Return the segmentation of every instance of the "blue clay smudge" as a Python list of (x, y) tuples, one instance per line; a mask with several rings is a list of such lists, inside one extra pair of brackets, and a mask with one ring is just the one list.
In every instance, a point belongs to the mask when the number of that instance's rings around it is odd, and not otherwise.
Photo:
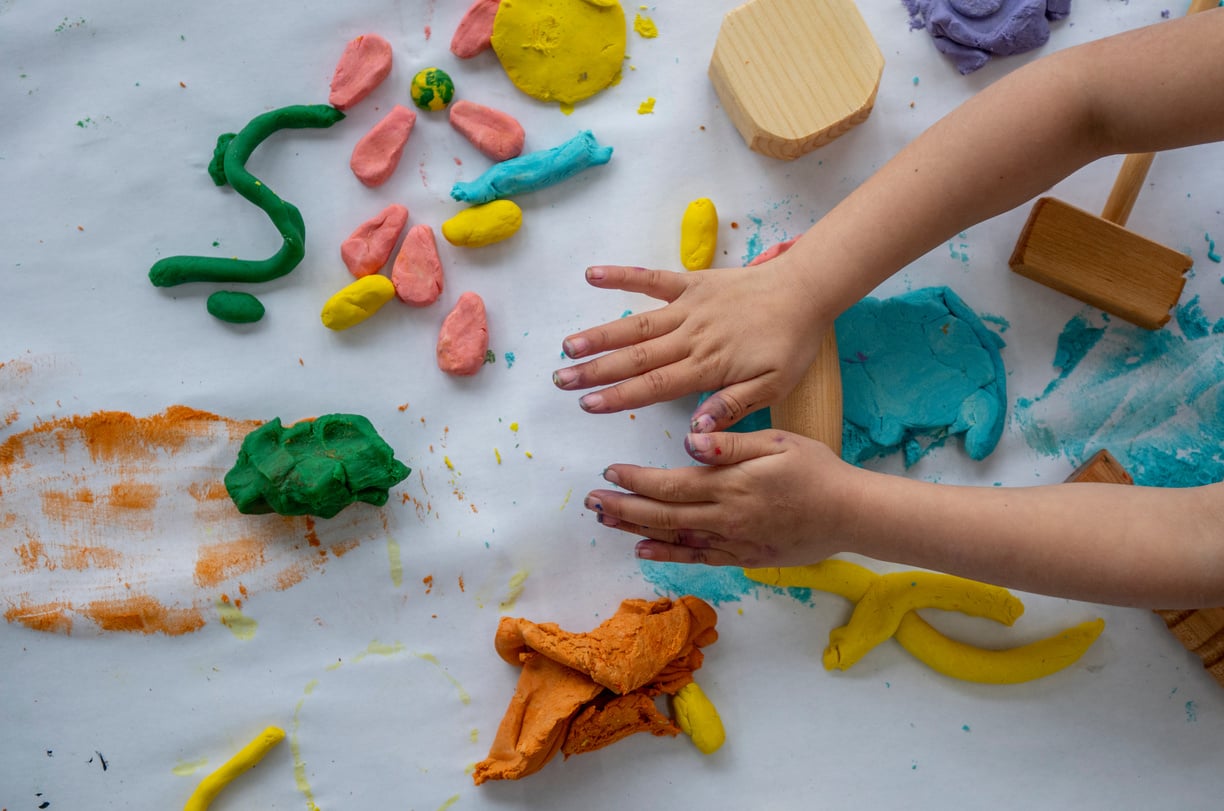
[(1208, 243), (1207, 258), (1216, 263), (1221, 263), (1222, 259), (1221, 255), (1216, 252), (1216, 242), (1211, 238), (1209, 233), (1205, 233), (1205, 239)]
[(508, 369), (513, 367), (516, 360), (516, 356), (514, 352), (505, 352), (504, 357)]
[[(1178, 314), (1184, 336), (1166, 330), (1148, 331), (1128, 324), (1108, 322), (1102, 315), (1079, 315), (1069, 321), (1059, 341), (1060, 353), (1069, 346), (1060, 375), (1038, 397), (1018, 400), (1014, 417), (1026, 444), (1043, 454), (1063, 457), (1079, 465), (1099, 449), (1108, 449), (1141, 486), (1188, 487), (1224, 480), (1224, 334), (1213, 329), (1208, 333), (1197, 300), (1190, 301)], [(1098, 325), (1090, 322), (1089, 317), (1102, 319)]]
[(781, 589), (761, 584), (746, 577), (741, 568), (733, 566), (711, 566), (638, 560), (639, 567), (644, 577), (660, 595), (677, 597), (687, 594), (698, 597), (716, 606), (724, 602), (738, 602), (748, 596), (755, 596), (762, 590), (785, 594), (802, 603), (811, 604), (812, 589), (798, 588)]

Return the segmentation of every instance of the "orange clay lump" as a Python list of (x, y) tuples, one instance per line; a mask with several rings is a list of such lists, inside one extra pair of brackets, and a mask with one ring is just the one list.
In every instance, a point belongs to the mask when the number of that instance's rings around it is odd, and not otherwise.
[[(477, 785), (495, 779), (519, 779), (542, 769), (559, 751), (567, 756), (596, 750), (637, 732), (674, 737), (681, 729), (656, 708), (653, 699), (660, 694), (678, 695), (694, 682), (692, 673), (703, 664), (702, 648), (717, 641), (716, 614), (707, 603), (690, 595), (674, 600), (625, 600), (614, 615), (588, 633), (566, 632), (553, 623), (535, 623), (519, 618), (502, 617), (495, 638), (495, 648), (503, 660), (522, 669), (516, 689), (485, 760), (477, 764), (472, 778)], [(704, 751), (713, 751), (715, 736), (721, 744), (721, 727), (697, 744)]]

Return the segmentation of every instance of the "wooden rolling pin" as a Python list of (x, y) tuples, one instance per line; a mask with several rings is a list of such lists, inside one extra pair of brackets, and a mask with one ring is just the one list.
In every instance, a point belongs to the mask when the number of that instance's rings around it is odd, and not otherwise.
[(842, 391), (837, 343), (834, 329), (830, 328), (822, 342), (817, 358), (784, 402), (770, 410), (773, 427), (799, 434), (825, 443), (841, 456), (843, 419), (842, 406)]

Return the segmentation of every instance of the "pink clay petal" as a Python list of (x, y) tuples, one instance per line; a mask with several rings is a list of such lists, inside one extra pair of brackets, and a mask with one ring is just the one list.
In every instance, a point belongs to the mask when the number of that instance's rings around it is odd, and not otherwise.
[(376, 34), (365, 34), (355, 38), (348, 43), (338, 62), (331, 81), (329, 103), (340, 110), (346, 110), (358, 103), (373, 91), (390, 73), (392, 65), (392, 49), (387, 40)]
[(436, 239), (432, 228), (425, 224), (418, 224), (409, 229), (393, 266), (391, 277), (398, 297), (407, 304), (421, 307), (430, 305), (438, 299), (442, 292), (444, 284), (443, 270), (436, 243)]
[(454, 308), (445, 318), (440, 330), (436, 353), (439, 368), (446, 373), (461, 376), (470, 376), (476, 374), (484, 363), (488, 347), (488, 330), (485, 306), (480, 296), (472, 292), (465, 292), (460, 297)]
[(341, 245), (341, 257), (347, 268), (354, 277), (360, 278), (378, 272), (385, 266), (406, 223), (409, 215), (408, 208), (398, 204), (391, 204), (377, 215), (359, 225)]
[(361, 182), (368, 186), (377, 186), (388, 180), (397, 167), (416, 120), (416, 112), (401, 105), (397, 105), (364, 136), (355, 145), (350, 162), (351, 169)]
[(453, 36), (450, 46), (451, 52), (459, 58), (468, 59), (490, 48), (495, 17), (501, 0), (475, 0), (464, 15)]
[(464, 100), (453, 102), (450, 108), (449, 118), (451, 125), (480, 151), (492, 160), (500, 162), (518, 156), (523, 150), (525, 139), (524, 130), (517, 120), (508, 114), (490, 107)]

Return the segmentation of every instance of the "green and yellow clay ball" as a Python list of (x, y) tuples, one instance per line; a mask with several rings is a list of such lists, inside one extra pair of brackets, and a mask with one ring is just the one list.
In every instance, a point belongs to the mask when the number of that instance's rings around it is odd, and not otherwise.
[(412, 79), (410, 90), (411, 97), (415, 105), (422, 110), (437, 111), (446, 108), (453, 98), (455, 90), (453, 80), (446, 72), (438, 68), (427, 68), (418, 72)]

